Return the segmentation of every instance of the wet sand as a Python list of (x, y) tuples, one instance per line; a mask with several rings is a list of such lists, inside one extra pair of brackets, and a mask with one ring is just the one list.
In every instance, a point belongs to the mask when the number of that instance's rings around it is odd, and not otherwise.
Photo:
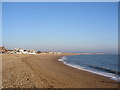
[(2, 57), (2, 84), (3, 88), (118, 88), (118, 82), (102, 76), (94, 74), (84, 71), (73, 68), (63, 64), (63, 63), (58, 61), (58, 59), (65, 55), (71, 55), (69, 54), (55, 54), (37, 55), (26, 55), (8, 54), (3, 54)]

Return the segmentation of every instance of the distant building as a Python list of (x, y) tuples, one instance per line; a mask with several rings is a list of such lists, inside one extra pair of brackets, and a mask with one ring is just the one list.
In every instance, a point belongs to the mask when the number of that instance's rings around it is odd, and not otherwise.
[(7, 53), (12, 54), (14, 54), (14, 51), (12, 50), (8, 50)]
[(12, 51), (14, 51), (14, 53), (19, 54), (36, 54), (36, 51), (33, 49), (28, 50), (20, 48), (16, 48)]
[(48, 51), (44, 51), (40, 53), (43, 54), (62, 54), (62, 52), (56, 52)]
[(30, 49), (28, 52), (28, 54), (36, 54), (36, 51), (34, 49)]
[(15, 48), (13, 51), (15, 52), (13, 53), (19, 54), (23, 54), (23, 49), (19, 48)]
[(45, 51), (37, 51), (33, 49), (28, 50), (20, 48), (15, 48), (14, 50), (10, 50), (6, 49), (3, 45), (3, 47), (0, 47), (0, 53), (4, 53), (8, 54), (6, 53), (11, 54), (61, 54), (63, 52), (59, 52)]
[(1, 47), (0, 48), (0, 53), (6, 53), (8, 50), (3, 46)]
[(37, 51), (37, 54), (43, 53), (41, 51)]

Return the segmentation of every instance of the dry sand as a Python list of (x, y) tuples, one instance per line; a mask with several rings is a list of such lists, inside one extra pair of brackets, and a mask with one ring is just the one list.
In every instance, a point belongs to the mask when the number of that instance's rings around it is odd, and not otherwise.
[(0, 53), (0, 90), (2, 87), (2, 55)]
[(59, 58), (63, 56), (63, 54), (57, 55), (59, 54), (53, 55), (55, 54), (37, 55), (27, 55), (7, 54), (5, 55), (6, 54), (2, 55), (2, 77), (2, 86), (5, 88), (118, 88), (118, 82), (115, 81), (105, 77), (97, 75), (84, 71), (73, 68), (63, 64), (63, 63), (58, 61)]

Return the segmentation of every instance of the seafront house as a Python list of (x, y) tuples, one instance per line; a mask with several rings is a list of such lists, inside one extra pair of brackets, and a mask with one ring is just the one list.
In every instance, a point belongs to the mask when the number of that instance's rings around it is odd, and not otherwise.
[(37, 53), (34, 49), (30, 49), (28, 52), (28, 54), (36, 54)]
[(23, 54), (23, 50), (20, 48), (16, 48), (12, 51), (14, 51), (14, 53), (19, 54)]
[(12, 51), (14, 51), (14, 53), (19, 54), (36, 54), (36, 51), (33, 49), (28, 50), (20, 48), (16, 48)]
[(0, 48), (0, 53), (6, 53), (8, 50), (3, 46), (1, 47)]
[(7, 53), (10, 54), (14, 54), (14, 51), (12, 50), (8, 50)]
[(28, 54), (27, 50), (25, 50), (21, 48), (15, 48), (13, 51), (14, 53), (19, 54)]
[(40, 53), (43, 54), (62, 54), (62, 52), (56, 52), (48, 51), (44, 51)]
[(12, 50), (7, 49), (3, 46), (4, 47), (0, 47), (0, 53), (13, 54), (61, 54), (63, 52), (59, 52), (45, 51), (37, 51), (33, 49), (27, 50), (28, 49), (16, 48)]

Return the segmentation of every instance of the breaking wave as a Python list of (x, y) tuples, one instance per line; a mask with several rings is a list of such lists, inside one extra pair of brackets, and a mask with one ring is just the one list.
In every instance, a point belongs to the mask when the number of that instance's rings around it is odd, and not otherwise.
[(113, 70), (106, 68), (102, 67), (90, 66), (92, 65), (87, 66), (83, 66), (70, 63), (66, 61), (68, 58), (67, 56), (63, 56), (62, 58), (57, 61), (59, 61), (64, 63), (64, 64), (77, 69), (82, 70), (96, 74), (110, 78), (110, 79), (115, 80), (119, 82), (120, 82), (120, 72), (118, 71)]

